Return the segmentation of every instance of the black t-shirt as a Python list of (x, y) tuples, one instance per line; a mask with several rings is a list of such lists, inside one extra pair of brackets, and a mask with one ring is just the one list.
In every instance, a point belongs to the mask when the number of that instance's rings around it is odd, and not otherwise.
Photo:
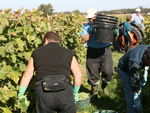
[(49, 75), (58, 75), (62, 74), (67, 76), (68, 79), (70, 75), (69, 74), (72, 59), (75, 54), (72, 50), (67, 49), (61, 46), (57, 43), (53, 42), (51, 42), (46, 45), (47, 46), (42, 46), (35, 50), (33, 52), (31, 56), (33, 58), (34, 64), (35, 69), (36, 73), (35, 81), (37, 81), (41, 80), (44, 76)]

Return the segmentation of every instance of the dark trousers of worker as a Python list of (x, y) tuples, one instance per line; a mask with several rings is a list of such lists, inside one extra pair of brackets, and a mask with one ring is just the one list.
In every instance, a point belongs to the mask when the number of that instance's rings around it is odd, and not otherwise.
[(101, 77), (102, 77), (102, 81), (106, 82), (107, 83), (111, 81), (114, 73), (113, 61), (111, 48), (109, 47), (104, 48), (100, 49), (97, 49), (89, 47), (88, 46), (87, 53), (86, 66), (88, 79), (88, 83), (91, 85), (98, 85), (100, 80), (100, 72), (102, 72)]
[[(124, 48), (125, 52), (126, 52), (132, 49), (133, 43), (131, 37), (128, 35), (126, 35), (124, 36), (125, 44)], [(129, 47), (128, 45), (129, 43)]]
[(120, 76), (121, 82), (122, 80), (123, 88), (125, 93), (125, 97), (127, 106), (127, 113), (137, 113), (134, 108), (134, 98), (132, 92), (132, 90), (130, 82), (130, 76), (128, 75), (129, 74), (123, 71), (118, 67), (117, 71), (119, 76)]
[(58, 92), (47, 92), (43, 91), (42, 84), (41, 86), (40, 82), (36, 82), (35, 86), (36, 102), (36, 109), (37, 113), (76, 113), (76, 108), (74, 98), (73, 92), (73, 88), (72, 85), (68, 85), (66, 89)]

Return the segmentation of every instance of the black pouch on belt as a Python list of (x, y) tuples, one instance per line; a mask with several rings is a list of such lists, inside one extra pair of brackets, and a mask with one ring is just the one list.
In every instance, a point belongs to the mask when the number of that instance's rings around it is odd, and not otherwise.
[(44, 76), (42, 79), (42, 84), (43, 88), (45, 91), (49, 91), (53, 92), (60, 91), (66, 89), (69, 79), (66, 79), (68, 78), (64, 75), (46, 75), (48, 76)]

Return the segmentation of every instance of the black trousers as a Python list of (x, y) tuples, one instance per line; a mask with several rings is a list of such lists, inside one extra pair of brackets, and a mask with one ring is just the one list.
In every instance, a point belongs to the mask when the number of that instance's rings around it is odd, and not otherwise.
[[(129, 37), (131, 36), (125, 35), (124, 37), (125, 41), (125, 45), (124, 48), (125, 52), (126, 52), (132, 49), (133, 43), (131, 38)], [(129, 43), (129, 47), (128, 45)]]
[(91, 85), (97, 85), (99, 84), (100, 76), (100, 72), (102, 72), (101, 77), (102, 77), (102, 81), (106, 82), (107, 83), (111, 81), (114, 74), (113, 60), (112, 56), (112, 52), (110, 47), (103, 48), (101, 49), (97, 49), (89, 47), (88, 46), (87, 53), (86, 66), (88, 79), (88, 83)]
[(73, 88), (72, 85), (68, 85), (66, 89), (62, 91), (56, 92), (47, 92), (43, 91), (42, 85), (41, 85), (40, 81), (38, 82), (36, 82), (35, 86), (36, 102), (36, 109), (37, 113), (76, 113), (76, 108), (74, 98), (73, 92)]

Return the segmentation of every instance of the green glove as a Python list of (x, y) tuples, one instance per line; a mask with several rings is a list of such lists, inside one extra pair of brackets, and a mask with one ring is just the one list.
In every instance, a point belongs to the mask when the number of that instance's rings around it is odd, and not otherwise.
[(115, 29), (115, 32), (116, 36), (119, 36), (119, 28)]
[(27, 106), (27, 100), (26, 96), (23, 96), (19, 97), (18, 103), (21, 99), (25, 98), (25, 103)]
[(141, 113), (142, 109), (141, 99), (139, 91), (138, 93), (133, 94), (134, 98), (134, 105), (133, 106), (135, 110), (139, 113)]
[(20, 85), (20, 89), (18, 94), (19, 100), (18, 101), (19, 103), (20, 99), (25, 98), (25, 103), (27, 106), (27, 99), (24, 94), (25, 94), (25, 92), (27, 88), (23, 86)]
[(74, 85), (73, 91), (75, 103), (77, 103), (78, 100), (79, 102), (78, 93), (78, 92), (80, 88), (80, 85), (79, 87), (75, 86)]
[(148, 71), (149, 67), (147, 65), (145, 68), (144, 75), (141, 81), (141, 86), (144, 86), (146, 84), (147, 80)]

